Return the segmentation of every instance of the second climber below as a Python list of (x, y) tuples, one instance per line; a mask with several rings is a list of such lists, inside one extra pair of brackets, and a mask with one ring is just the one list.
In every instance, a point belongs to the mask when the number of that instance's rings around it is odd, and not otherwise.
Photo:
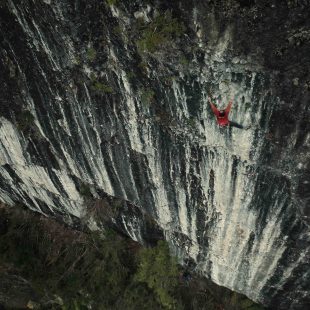
[(235, 122), (229, 120), (228, 117), (232, 105), (232, 101), (231, 100), (225, 110), (218, 110), (216, 106), (212, 103), (210, 98), (208, 98), (211, 106), (211, 108), (217, 119), (217, 121), (218, 125), (222, 127), (227, 126), (236, 127), (241, 129), (245, 128), (243, 126)]

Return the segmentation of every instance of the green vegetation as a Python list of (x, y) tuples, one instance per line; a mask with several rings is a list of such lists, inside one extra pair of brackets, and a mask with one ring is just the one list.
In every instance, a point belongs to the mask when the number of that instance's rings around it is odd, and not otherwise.
[(112, 30), (113, 33), (117, 36), (121, 36), (123, 32), (123, 30), (121, 26), (119, 25), (117, 26), (115, 26)]
[[(196, 310), (201, 309), (258, 310), (262, 308), (243, 296), (207, 282), (207, 280), (197, 277), (186, 283), (179, 277), (183, 270), (169, 253), (169, 248), (166, 242), (160, 240), (154, 248), (143, 248), (135, 242), (120, 236), (111, 228), (105, 229), (104, 236), (94, 232), (83, 232), (75, 230), (46, 217), (34, 214), (20, 207), (7, 209), (0, 204), (0, 275), (3, 270), (10, 270), (10, 273), (20, 275), (29, 281), (37, 294), (37, 299), (33, 301), (41, 309), (130, 309), (191, 309)], [(98, 203), (96, 207), (98, 213), (104, 207), (105, 203)]]
[(172, 82), (178, 78), (175, 76), (168, 76), (164, 78), (164, 81), (165, 85), (168, 85), (170, 86), (174, 83)]
[(180, 58), (180, 64), (185, 67), (187, 67), (189, 65), (189, 61), (183, 54)]
[(91, 194), (91, 190), (88, 184), (82, 183), (80, 186), (80, 187), (79, 191), (82, 196), (87, 199), (88, 197), (88, 199), (93, 197), (92, 192)]
[(186, 118), (185, 121), (187, 126), (191, 127), (195, 127), (195, 123), (196, 124), (195, 118)]
[(91, 83), (91, 88), (95, 91), (101, 93), (113, 93), (113, 88), (110, 86), (104, 83), (100, 82), (97, 78), (97, 77), (93, 72), (90, 77)]
[(148, 106), (154, 101), (155, 92), (152, 89), (148, 88), (144, 88), (143, 90), (142, 88), (141, 95), (141, 101), (143, 105)]
[(164, 241), (159, 241), (157, 246), (152, 249), (145, 249), (141, 250), (139, 255), (140, 261), (138, 270), (136, 276), (137, 281), (146, 283), (148, 287), (154, 291), (159, 302), (161, 304), (166, 308), (170, 309), (175, 308), (177, 302), (174, 298), (173, 295), (175, 291), (178, 284), (177, 278), (178, 276), (178, 271), (177, 262), (174, 258), (170, 256), (168, 245)]
[(16, 115), (17, 125), (18, 129), (24, 132), (28, 132), (30, 129), (34, 127), (34, 122), (35, 118), (34, 117), (30, 111), (23, 111)]
[[(91, 306), (95, 309), (108, 309), (120, 299), (129, 283), (130, 279), (130, 272), (133, 262), (127, 252), (127, 248), (131, 241), (127, 241), (119, 236), (110, 234), (105, 239), (94, 233), (84, 233), (70, 229), (52, 220), (39, 216), (35, 216), (25, 211), (19, 211), (9, 215), (7, 231), (0, 236), (0, 267), (6, 264), (14, 265), (21, 273), (23, 277), (28, 278), (42, 299), (53, 298), (53, 294), (60, 296), (64, 304), (63, 309), (82, 309), (86, 306)], [(0, 210), (1, 217), (8, 216), (4, 210)]]
[(118, 1), (119, 0), (106, 0), (106, 1), (109, 6), (116, 5)]
[(136, 76), (137, 75), (133, 72), (126, 72), (126, 76), (129, 81), (133, 80)]
[(147, 62), (142, 61), (142, 62), (139, 63), (138, 66), (142, 71), (145, 75), (147, 73), (147, 69), (148, 65)]
[(81, 65), (82, 62), (80, 57), (79, 56), (75, 56), (75, 63), (77, 66)]
[(92, 62), (93, 61), (96, 59), (97, 54), (96, 50), (92, 47), (88, 48), (88, 49), (86, 53), (87, 57), (88, 60)]
[(113, 92), (113, 88), (110, 86), (105, 84), (98, 81), (95, 81), (93, 85), (93, 88), (97, 91), (105, 93), (111, 93)]
[(185, 28), (177, 19), (172, 17), (171, 12), (167, 11), (164, 14), (156, 16), (153, 21), (148, 24), (140, 23), (139, 27), (140, 37), (136, 43), (138, 49), (140, 53), (145, 52), (153, 53), (162, 46), (166, 45), (177, 37), (184, 33)]

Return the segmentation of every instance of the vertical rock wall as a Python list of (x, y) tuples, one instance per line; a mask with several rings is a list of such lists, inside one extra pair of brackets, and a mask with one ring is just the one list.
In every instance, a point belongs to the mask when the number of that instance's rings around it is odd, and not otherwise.
[[(283, 3), (244, 1), (197, 2), (183, 1), (168, 3), (161, 1), (118, 1), (114, 6), (102, 1), (23, 1), (7, 0), (0, 3), (0, 43), (0, 81), (2, 86), (0, 113), (0, 199), (8, 204), (23, 203), (32, 209), (47, 215), (59, 216), (68, 222), (85, 217), (85, 191), (95, 197), (109, 196), (128, 201), (142, 213), (123, 210), (118, 225), (136, 240), (143, 242), (143, 212), (154, 218), (181, 259), (190, 258), (195, 261), (196, 268), (217, 283), (243, 293), (255, 300), (280, 309), (301, 309), (307, 304), (309, 279), (308, 213), (309, 195), (309, 75), (302, 65), (308, 60), (309, 38), (303, 5)], [(182, 33), (162, 43), (155, 51), (138, 52), (137, 43), (153, 20), (168, 12), (184, 26)], [(234, 103), (229, 118), (247, 128), (218, 128), (208, 104), (208, 95), (223, 109), (231, 98)], [(293, 70), (290, 58), (295, 64)], [(296, 25), (292, 20), (297, 16)]]

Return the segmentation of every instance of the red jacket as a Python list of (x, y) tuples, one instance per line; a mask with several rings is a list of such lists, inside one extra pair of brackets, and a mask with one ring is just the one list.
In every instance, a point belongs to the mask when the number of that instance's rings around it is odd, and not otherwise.
[(232, 103), (232, 101), (230, 101), (228, 105), (224, 111), (225, 111), (225, 115), (221, 117), (220, 114), (220, 110), (217, 109), (215, 105), (210, 102), (211, 108), (215, 115), (217, 119), (219, 126), (227, 126), (229, 123), (228, 115), (231, 109)]

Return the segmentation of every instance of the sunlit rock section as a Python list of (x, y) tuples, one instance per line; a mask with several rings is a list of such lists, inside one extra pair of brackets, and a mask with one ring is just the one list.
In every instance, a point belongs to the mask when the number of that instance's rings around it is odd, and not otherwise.
[[(283, 309), (305, 304), (309, 274), (306, 268), (309, 261), (306, 208), (309, 161), (309, 130), (299, 118), (290, 120), (286, 100), (281, 91), (279, 72), (264, 68), (264, 46), (241, 52), (238, 43), (238, 21), (232, 17), (237, 7), (246, 21), (254, 11), (240, 4), (226, 5), (223, 12), (210, 4), (193, 5), (180, 1), (178, 5), (149, 1), (119, 1), (110, 7), (105, 1), (22, 1), (8, 0), (1, 4), (0, 51), (0, 80), (2, 87), (0, 114), (0, 199), (9, 204), (22, 203), (43, 214), (57, 216), (70, 223), (76, 218), (88, 218), (84, 194), (97, 198), (114, 197), (128, 202), (120, 206), (122, 213), (114, 222), (135, 240), (142, 242), (146, 237), (145, 214), (149, 215), (159, 224), (180, 260), (191, 258), (196, 268), (217, 283), (243, 293), (254, 300)], [(136, 52), (140, 23), (148, 23), (168, 9), (185, 25), (184, 34), (151, 53)], [(230, 119), (243, 125), (245, 129), (218, 127), (208, 103), (208, 97), (222, 109), (233, 99)], [(300, 108), (306, 113), (305, 94), (300, 91)], [(94, 229), (101, 226), (90, 219), (88, 223)], [(281, 126), (288, 143), (281, 142)], [(277, 115), (284, 115), (279, 122)]]

